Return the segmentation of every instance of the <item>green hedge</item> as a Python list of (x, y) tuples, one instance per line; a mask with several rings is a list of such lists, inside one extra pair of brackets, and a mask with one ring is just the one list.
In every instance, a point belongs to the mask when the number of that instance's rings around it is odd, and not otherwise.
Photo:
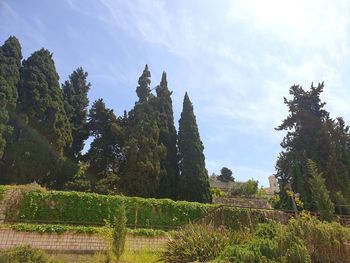
[(176, 202), (168, 199), (161, 199), (115, 196), (76, 192), (47, 191), (37, 192), (26, 192), (19, 208), (19, 213), (10, 213), (6, 220), (13, 221), (59, 223), (72, 223), (93, 225), (104, 224), (106, 220), (112, 222), (114, 212), (120, 202), (124, 201), (126, 206), (127, 224), (142, 227), (168, 227), (181, 226), (202, 216), (212, 208), (212, 205), (181, 201)]

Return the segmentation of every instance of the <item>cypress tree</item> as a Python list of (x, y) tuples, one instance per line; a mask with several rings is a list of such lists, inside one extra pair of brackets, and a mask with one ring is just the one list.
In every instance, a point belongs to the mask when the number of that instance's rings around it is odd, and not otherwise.
[(70, 122), (71, 127), (72, 131), (72, 145), (65, 148), (65, 155), (72, 160), (78, 162), (81, 158), (81, 152), (84, 146), (84, 141), (88, 138), (89, 134), (87, 123), (87, 109), (89, 102), (87, 94), (90, 88), (90, 83), (87, 82), (88, 73), (84, 71), (82, 67), (78, 67), (69, 77), (69, 80), (65, 81), (65, 82), (62, 86), (65, 103), (65, 109)]
[(72, 142), (71, 131), (68, 119), (65, 112), (62, 91), (58, 82), (59, 77), (56, 71), (52, 55), (48, 50), (42, 49), (33, 53), (28, 59), (23, 61), (23, 66), (21, 70), (21, 78), (18, 91), (19, 96), (16, 113), (18, 117), (16, 121), (16, 136), (15, 141), (11, 146), (7, 158), (8, 167), (10, 167), (8, 175), (10, 181), (20, 183), (27, 183), (34, 180), (53, 186), (60, 184), (65, 180), (66, 171), (61, 171), (61, 168), (68, 169), (68, 166), (64, 164), (63, 153), (63, 149)]
[(89, 150), (85, 156), (85, 160), (89, 165), (87, 172), (88, 177), (92, 183), (93, 190), (102, 193), (111, 193), (117, 191), (117, 186), (119, 167), (121, 156), (120, 139), (121, 129), (117, 122), (117, 119), (112, 109), (107, 109), (102, 99), (98, 99), (93, 104), (89, 113), (89, 122), (88, 122), (90, 133), (94, 138)]
[[(22, 57), (20, 44), (17, 38), (10, 36), (0, 48), (0, 161), (3, 156), (6, 146), (6, 144), (12, 140), (13, 130), (13, 114), (16, 108), (18, 96), (17, 88), (20, 77), (20, 73), (21, 61)], [(4, 171), (4, 168), (0, 169)]]
[(159, 143), (158, 113), (155, 109), (155, 97), (151, 94), (150, 83), (150, 74), (147, 64), (138, 82), (137, 93), (139, 100), (135, 105), (134, 109), (129, 112), (127, 133), (128, 137), (124, 147), (126, 159), (124, 165), (122, 180), (123, 189), (127, 194), (145, 197), (156, 197), (159, 188), (160, 178), (164, 171), (161, 170), (160, 161), (165, 155), (165, 147)]
[(177, 195), (178, 171), (177, 139), (177, 135), (174, 123), (173, 109), (171, 96), (172, 92), (168, 88), (166, 74), (167, 73), (163, 72), (162, 77), (160, 84), (156, 89), (157, 95), (157, 102), (156, 106), (159, 113), (159, 143), (164, 145), (166, 149), (166, 155), (162, 158), (160, 163), (161, 169), (164, 173), (160, 180), (160, 184), (158, 192), (158, 197), (164, 197), (169, 198), (176, 199)]
[(178, 142), (180, 161), (179, 165), (180, 171), (179, 194), (180, 199), (189, 201), (206, 202), (211, 202), (212, 198), (210, 190), (208, 174), (205, 166), (204, 147), (201, 141), (193, 109), (193, 106), (186, 92), (184, 99), (183, 108), (179, 122), (179, 129)]

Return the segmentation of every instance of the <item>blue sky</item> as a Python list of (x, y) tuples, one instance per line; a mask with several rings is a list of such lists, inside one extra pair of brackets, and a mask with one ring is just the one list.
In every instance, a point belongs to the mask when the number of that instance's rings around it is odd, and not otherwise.
[(288, 96), (288, 88), (294, 84), (300, 84), (307, 88), (310, 84), (325, 81), (325, 91), (322, 98), (327, 102), (326, 107), (333, 117), (343, 116), (346, 122), (350, 121), (350, 97), (348, 84), (350, 80), (350, 37), (349, 32), (350, 1), (320, 1), (246, 0), (242, 1), (224, 0), (211, 1), (197, 0), (162, 1), (158, 0), (62, 0), (50, 1), (28, 0), (0, 0), (0, 41), (4, 42), (11, 34), (19, 37), (25, 58), (43, 46), (52, 52), (62, 83), (74, 69), (81, 65), (88, 73), (92, 87), (89, 97), (91, 102), (102, 96), (108, 107), (113, 108), (118, 115), (125, 109), (130, 110), (137, 98), (135, 92), (138, 78), (145, 64), (149, 65), (152, 76), (152, 87), (158, 84), (163, 70), (167, 71), (169, 86), (172, 91), (176, 125), (180, 114), (184, 94), (187, 90), (194, 106), (202, 140), (205, 146), (206, 164), (209, 173), (218, 172), (223, 165), (231, 168), (237, 180), (257, 179), (263, 185), (267, 185), (267, 177), (274, 173), (275, 161), (281, 149), (279, 144), (284, 134), (274, 130), (288, 112), (283, 102), (283, 96)]

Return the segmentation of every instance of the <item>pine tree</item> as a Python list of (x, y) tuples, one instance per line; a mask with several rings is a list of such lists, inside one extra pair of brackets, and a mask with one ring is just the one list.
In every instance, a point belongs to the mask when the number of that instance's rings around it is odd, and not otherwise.
[(183, 200), (202, 202), (211, 202), (212, 198), (210, 190), (208, 175), (207, 171), (205, 167), (204, 147), (200, 139), (199, 133), (191, 101), (186, 92), (184, 99), (183, 108), (179, 122), (179, 130), (178, 141), (180, 160), (179, 166), (180, 168), (179, 198)]
[[(13, 37), (9, 37), (5, 42), (0, 48), (0, 161), (3, 156), (7, 142), (12, 141), (13, 129), (13, 114), (16, 108), (17, 101), (18, 97), (17, 88), (20, 77), (20, 73), (21, 61), (22, 57), (20, 44), (17, 38)], [(4, 171), (4, 168), (0, 169)]]
[(8, 177), (11, 182), (24, 183), (32, 182), (33, 180), (53, 186), (62, 184), (67, 174), (69, 174), (69, 165), (65, 164), (63, 157), (63, 151), (64, 147), (70, 144), (72, 139), (70, 125), (65, 112), (62, 91), (59, 86), (58, 77), (52, 57), (52, 55), (48, 50), (42, 49), (33, 53), (28, 59), (23, 61), (23, 66), (18, 91), (19, 96), (16, 113), (17, 117), (16, 119), (15, 142), (9, 147), (5, 162), (9, 168)]
[(319, 173), (317, 168), (316, 163), (309, 159), (308, 159), (307, 163), (308, 171), (310, 178), (310, 184), (312, 196), (312, 199), (315, 204), (317, 211), (320, 215), (320, 220), (332, 221), (334, 214), (334, 205), (330, 198), (330, 194), (326, 187), (325, 183), (325, 179), (323, 178), (322, 173)]
[(98, 99), (93, 104), (89, 113), (89, 119), (88, 126), (89, 124), (90, 135), (94, 137), (94, 139), (90, 146), (90, 148), (85, 157), (85, 161), (90, 165), (87, 171), (88, 178), (91, 180), (94, 190), (101, 193), (110, 193), (118, 191), (117, 187), (119, 167), (122, 156), (120, 144), (121, 127), (118, 125), (116, 117), (113, 110), (106, 108), (105, 104), (102, 99)]
[(124, 148), (126, 159), (123, 170), (122, 181), (123, 188), (126, 193), (130, 195), (135, 195), (145, 197), (155, 197), (158, 191), (161, 176), (164, 175), (164, 171), (161, 170), (160, 161), (165, 155), (165, 147), (159, 143), (158, 113), (155, 109), (155, 98), (150, 92), (150, 73), (146, 64), (145, 69), (138, 82), (137, 93), (139, 100), (135, 105), (134, 109), (129, 112), (127, 133), (128, 135)]
[(159, 113), (159, 121), (158, 125), (159, 129), (159, 143), (164, 145), (166, 149), (166, 156), (162, 159), (160, 163), (162, 171), (165, 171), (164, 176), (162, 176), (160, 180), (160, 184), (158, 193), (158, 197), (164, 197), (169, 198), (176, 199), (177, 195), (178, 173), (179, 173), (178, 168), (177, 141), (177, 135), (174, 123), (173, 109), (171, 96), (172, 92), (168, 88), (166, 74), (167, 73), (163, 72), (162, 77), (160, 84), (156, 89), (157, 94), (156, 107)]
[(217, 177), (220, 181), (225, 182), (231, 182), (229, 181), (233, 182), (234, 180), (233, 175), (232, 177), (232, 172), (229, 168), (225, 167), (223, 167), (220, 172), (221, 172), (219, 176)]
[[(325, 120), (329, 117), (329, 113), (323, 109), (325, 104), (319, 99), (324, 87), (324, 83), (320, 83), (317, 87), (311, 86), (310, 91), (305, 91), (301, 86), (295, 85), (290, 88), (290, 93), (294, 97), (290, 100), (284, 98), (284, 102), (288, 107), (290, 113), (280, 126), (275, 129), (280, 130), (286, 130), (287, 134), (280, 145), (285, 149), (280, 156), (276, 166), (277, 170), (277, 177), (282, 190), (290, 183), (294, 192), (300, 193), (302, 201), (307, 209), (314, 210), (313, 206), (311, 192), (308, 181), (309, 177), (307, 169), (307, 158), (311, 159), (320, 164), (320, 170), (324, 170), (329, 152), (330, 139), (327, 131), (324, 125)], [(287, 196), (282, 196), (282, 200), (288, 200)], [(281, 191), (281, 195), (285, 195), (285, 191)]]
[(70, 122), (71, 127), (72, 131), (72, 142), (71, 146), (65, 148), (65, 155), (72, 160), (78, 162), (81, 158), (81, 152), (84, 146), (84, 141), (89, 137), (89, 132), (87, 126), (87, 109), (89, 102), (87, 94), (90, 88), (90, 83), (87, 82), (88, 73), (84, 71), (82, 67), (78, 67), (69, 77), (69, 80), (65, 81), (65, 82), (62, 86), (65, 103), (65, 109)]

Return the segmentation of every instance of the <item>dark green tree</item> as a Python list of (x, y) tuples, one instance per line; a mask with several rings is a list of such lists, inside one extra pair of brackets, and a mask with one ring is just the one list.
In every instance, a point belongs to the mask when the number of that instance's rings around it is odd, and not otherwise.
[(330, 198), (330, 194), (326, 187), (325, 183), (325, 179), (323, 177), (322, 173), (319, 173), (317, 167), (316, 163), (309, 159), (308, 159), (307, 163), (308, 171), (310, 178), (310, 184), (312, 196), (312, 199), (315, 204), (317, 213), (319, 212), (321, 220), (332, 221), (334, 215), (335, 209), (333, 204)]
[(223, 167), (220, 172), (220, 175), (216, 178), (219, 178), (217, 179), (223, 182), (227, 182), (231, 181), (232, 182), (234, 181), (234, 177), (232, 176), (232, 172), (229, 168), (225, 167)]
[(69, 80), (65, 81), (65, 82), (62, 86), (65, 103), (65, 109), (70, 122), (71, 127), (72, 131), (72, 144), (65, 148), (65, 154), (68, 158), (77, 162), (81, 159), (81, 152), (84, 146), (84, 141), (88, 138), (89, 134), (87, 123), (87, 108), (89, 103), (88, 96), (88, 92), (90, 88), (90, 83), (87, 82), (88, 73), (84, 71), (82, 67), (78, 67), (69, 77)]
[(179, 166), (180, 170), (179, 191), (179, 199), (188, 201), (207, 202), (211, 202), (212, 198), (210, 190), (208, 175), (205, 165), (204, 147), (201, 141), (191, 101), (186, 92), (184, 99), (183, 108), (179, 122), (179, 129), (178, 142), (180, 161)]
[(17, 102), (15, 135), (14, 141), (7, 151), (5, 162), (8, 169), (8, 177), (9, 181), (19, 183), (27, 183), (35, 180), (40, 183), (55, 187), (62, 184), (70, 172), (70, 166), (65, 161), (63, 157), (63, 149), (72, 142), (71, 131), (68, 119), (65, 112), (62, 91), (59, 85), (59, 77), (56, 71), (52, 55), (48, 50), (42, 49), (33, 53), (28, 59), (23, 61), (23, 66), (21, 70), (21, 78), (18, 90), (19, 97)]
[(155, 98), (150, 92), (150, 73), (146, 64), (145, 69), (138, 82), (137, 93), (139, 97), (139, 101), (135, 105), (134, 109), (129, 112), (127, 132), (127, 137), (124, 148), (126, 159), (124, 165), (122, 178), (122, 183), (125, 193), (144, 197), (156, 197), (159, 187), (161, 177), (165, 172), (161, 170), (160, 160), (163, 159), (166, 153), (165, 148), (159, 141), (159, 133), (158, 122), (159, 114), (155, 109)]
[(0, 160), (2, 159), (5, 149), (7, 142), (11, 141), (13, 133), (13, 115), (16, 108), (17, 101), (18, 97), (17, 87), (20, 79), (20, 72), (21, 62), (22, 56), (20, 43), (16, 37), (10, 36), (0, 48)]
[(172, 93), (168, 88), (167, 80), (165, 71), (163, 72), (162, 77), (160, 84), (156, 89), (157, 95), (156, 104), (156, 108), (159, 113), (159, 121), (158, 125), (159, 129), (159, 143), (164, 145), (166, 149), (166, 156), (160, 161), (161, 170), (164, 171), (164, 175), (160, 179), (160, 184), (158, 192), (158, 197), (162, 197), (176, 199), (177, 195), (178, 177), (179, 170), (178, 169), (177, 135), (176, 130), (174, 123), (173, 109), (172, 105), (172, 101), (171, 97)]
[(294, 97), (290, 100), (284, 99), (285, 104), (289, 107), (289, 115), (276, 130), (286, 130), (287, 134), (281, 144), (284, 150), (279, 157), (276, 166), (277, 172), (276, 176), (282, 191), (280, 192), (282, 203), (288, 204), (290, 199), (286, 195), (284, 189), (290, 186), (294, 192), (300, 193), (302, 202), (304, 203), (306, 209), (315, 210), (315, 204), (312, 199), (311, 183), (306, 160), (310, 159), (314, 160), (323, 176), (325, 180), (326, 187), (330, 192), (331, 199), (335, 204), (340, 192), (345, 199), (349, 199), (350, 185), (350, 180), (349, 176), (350, 166), (350, 139), (349, 129), (341, 118), (334, 120), (329, 117), (329, 113), (324, 108), (325, 103), (321, 101), (320, 96), (325, 85), (321, 83), (316, 87), (312, 85), (310, 90), (306, 91), (300, 86), (295, 85), (290, 88), (290, 94)]
[(88, 178), (90, 179), (94, 191), (102, 193), (115, 193), (119, 189), (117, 184), (119, 179), (118, 175), (120, 163), (122, 156), (120, 145), (120, 141), (121, 127), (118, 125), (116, 117), (113, 110), (106, 108), (105, 104), (102, 99), (98, 99), (93, 104), (90, 110), (88, 118), (89, 120), (88, 124), (90, 132), (90, 135), (94, 137), (94, 139), (90, 146), (90, 148), (85, 157), (85, 161), (89, 164), (87, 171)]

